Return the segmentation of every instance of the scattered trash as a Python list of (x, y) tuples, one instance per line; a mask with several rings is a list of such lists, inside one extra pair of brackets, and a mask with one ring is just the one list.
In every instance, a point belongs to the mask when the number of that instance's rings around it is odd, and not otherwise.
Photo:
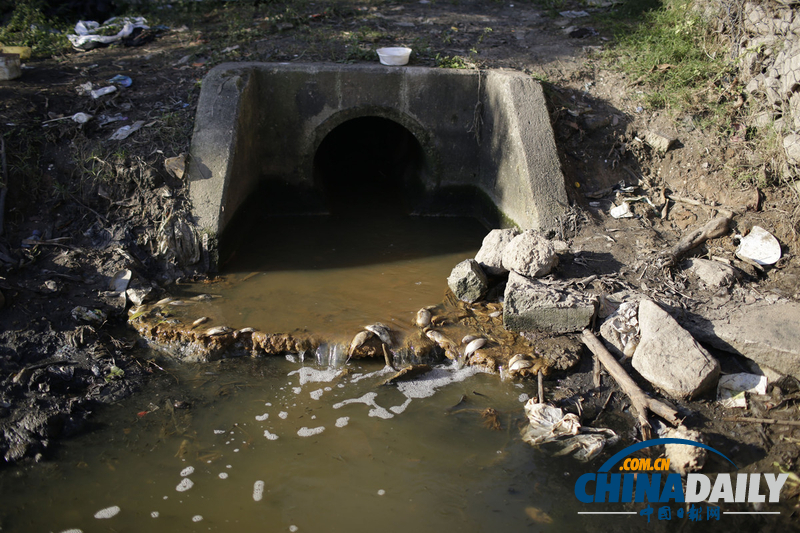
[(133, 133), (137, 131), (143, 127), (145, 123), (144, 121), (136, 121), (134, 124), (121, 127), (111, 135), (110, 140), (124, 140)]
[(93, 86), (92, 82), (87, 82), (77, 86), (75, 89), (78, 95), (84, 95), (91, 92), (93, 90)]
[(117, 84), (123, 87), (130, 87), (132, 84), (132, 80), (130, 77), (122, 75), (117, 75), (112, 78), (108, 80), (108, 82)]
[(745, 261), (752, 261), (762, 266), (775, 264), (781, 257), (781, 249), (780, 244), (774, 236), (763, 228), (759, 226), (753, 226), (751, 230), (746, 237), (737, 236), (742, 239), (735, 252), (736, 256)]
[(91, 309), (81, 306), (77, 306), (71, 311), (71, 315), (74, 319), (88, 323), (101, 324), (105, 322), (107, 317), (104, 312), (98, 309)]
[[(114, 43), (131, 36), (136, 28), (140, 28), (145, 30), (150, 28), (147, 26), (145, 17), (137, 17), (131, 18), (127, 17), (120, 19), (115, 17), (106, 21), (101, 25), (95, 21), (79, 21), (75, 27), (75, 34), (70, 34), (67, 36), (73, 47), (79, 50), (84, 51), (90, 50), (97, 47)], [(108, 33), (116, 31), (112, 36)]]
[(58, 121), (67, 120), (71, 120), (77, 123), (82, 124), (86, 123), (93, 118), (93, 115), (81, 112), (79, 112), (71, 116), (61, 117), (48, 120), (42, 122), (42, 124), (46, 124)]
[(392, 66), (401, 66), (407, 64), (412, 50), (410, 48), (400, 47), (389, 47), (385, 48), (380, 48), (376, 50), (381, 64)]
[(630, 218), (634, 217), (634, 213), (631, 211), (629, 203), (626, 201), (620, 205), (613, 208), (609, 211), (610, 215), (614, 218)]
[(25, 60), (30, 59), (31, 55), (31, 48), (27, 46), (5, 46), (0, 43), (0, 53), (5, 54), (14, 54), (18, 55), (20, 60)]
[(114, 122), (126, 120), (128, 118), (120, 114), (114, 115), (100, 115), (97, 117), (97, 121), (100, 126), (103, 126)]
[(188, 265), (196, 263), (200, 258), (200, 241), (194, 228), (185, 215), (172, 213), (164, 222), (159, 229), (157, 239), (158, 244), (157, 253), (168, 261), (173, 261), (181, 265)]
[(96, 99), (102, 96), (113, 93), (117, 90), (115, 86), (109, 86), (90, 91), (92, 98)]
[(618, 349), (620, 353), (626, 357), (632, 357), (635, 350), (639, 343), (640, 335), (638, 316), (638, 302), (634, 301), (629, 301), (621, 304), (617, 310), (610, 315), (602, 325), (600, 332), (604, 339)]
[(746, 408), (747, 406), (745, 393), (758, 394), (766, 394), (768, 380), (766, 376), (746, 373), (737, 373), (720, 376), (717, 391), (717, 399), (723, 407), (730, 408)]
[(184, 178), (186, 158), (186, 154), (180, 154), (180, 155), (173, 157), (165, 159), (164, 164), (166, 171), (176, 178), (180, 180)]
[(15, 79), (21, 77), (20, 56), (17, 54), (0, 53), (0, 81), (6, 81)]
[(239, 45), (235, 45), (226, 48), (221, 51), (221, 53), (228, 53), (236, 50), (240, 48), (240, 46)]
[(583, 462), (589, 461), (601, 453), (606, 444), (612, 445), (618, 440), (618, 436), (611, 429), (581, 427), (578, 416), (571, 413), (564, 414), (562, 410), (547, 404), (539, 403), (534, 399), (529, 399), (524, 408), (530, 424), (522, 430), (522, 439), (533, 446), (549, 443), (558, 443), (561, 449), (556, 455), (563, 455), (572, 454), (577, 459)]
[(131, 278), (132, 272), (128, 269), (124, 269), (119, 271), (114, 275), (109, 283), (109, 290), (114, 291), (112, 292), (122, 293), (126, 291)]
[(589, 13), (583, 10), (580, 11), (571, 10), (567, 11), (558, 12), (560, 16), (570, 19), (588, 17)]

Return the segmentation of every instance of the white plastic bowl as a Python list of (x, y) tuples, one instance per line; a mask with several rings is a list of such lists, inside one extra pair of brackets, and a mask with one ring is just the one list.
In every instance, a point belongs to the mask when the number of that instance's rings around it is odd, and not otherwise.
[(400, 47), (390, 47), (386, 48), (376, 49), (381, 63), (385, 65), (394, 66), (406, 65), (408, 63), (410, 54), (412, 50), (410, 48)]

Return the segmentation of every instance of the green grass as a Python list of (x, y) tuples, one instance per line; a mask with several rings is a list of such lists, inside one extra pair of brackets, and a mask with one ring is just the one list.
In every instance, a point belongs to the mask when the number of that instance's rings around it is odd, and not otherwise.
[(684, 0), (666, 0), (660, 8), (644, 12), (640, 23), (633, 27), (617, 19), (606, 19), (609, 23), (616, 24), (617, 37), (615, 43), (603, 56), (608, 67), (620, 69), (626, 72), (632, 86), (641, 85), (644, 89), (643, 103), (646, 107), (698, 113), (716, 112), (716, 106), (725, 101), (725, 78), (733, 73), (733, 66), (728, 59), (726, 44), (715, 36), (699, 13), (691, 10), (691, 2)]
[(73, 31), (73, 27), (64, 22), (50, 19), (44, 16), (41, 10), (42, 4), (39, 0), (21, 0), (14, 9), (7, 24), (0, 26), (0, 42), (9, 46), (30, 46), (34, 57), (48, 57), (62, 53), (71, 49), (71, 45), (65, 34)]

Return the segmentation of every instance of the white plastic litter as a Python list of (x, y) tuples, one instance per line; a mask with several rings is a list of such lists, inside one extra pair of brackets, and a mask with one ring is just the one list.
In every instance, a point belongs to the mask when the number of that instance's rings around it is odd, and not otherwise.
[(385, 48), (376, 49), (381, 63), (385, 65), (394, 66), (407, 65), (412, 50), (410, 48), (400, 47), (389, 47)]
[(717, 399), (725, 408), (746, 408), (747, 406), (745, 393), (758, 394), (766, 394), (768, 380), (766, 376), (746, 373), (736, 373), (721, 376), (719, 380), (717, 392)]
[(565, 414), (561, 409), (531, 399), (523, 406), (530, 423), (521, 431), (523, 440), (534, 446), (550, 443), (556, 443), (561, 449), (554, 456), (571, 454), (580, 461), (585, 462), (592, 459), (601, 453), (605, 445), (615, 443), (619, 438), (612, 430), (603, 428), (583, 428), (576, 414), (569, 413)]
[[(101, 25), (95, 21), (79, 21), (75, 27), (75, 34), (70, 34), (67, 36), (74, 48), (85, 51), (93, 48), (101, 44), (111, 44), (130, 36), (136, 28), (149, 29), (146, 24), (147, 20), (143, 17), (121, 18), (115, 17), (106, 21)], [(116, 34), (112, 35), (101, 35), (101, 33), (109, 33), (114, 30), (118, 30)]]
[(753, 226), (750, 232), (747, 236), (742, 238), (740, 243), (736, 251), (736, 256), (744, 260), (748, 260), (753, 261), (760, 265), (771, 265), (776, 263), (781, 257), (781, 249), (780, 244), (774, 236), (763, 228), (759, 226)]
[(634, 216), (634, 214), (631, 210), (628, 202), (623, 202), (622, 204), (613, 208), (609, 212), (613, 218), (630, 218)]
[(117, 130), (110, 136), (110, 140), (124, 140), (133, 133), (137, 131), (143, 127), (145, 123), (144, 121), (135, 121), (134, 124), (121, 127)]

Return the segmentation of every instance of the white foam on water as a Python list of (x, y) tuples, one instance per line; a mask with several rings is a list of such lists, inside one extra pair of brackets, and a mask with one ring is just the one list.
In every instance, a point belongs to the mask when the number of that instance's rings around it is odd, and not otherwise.
[(293, 355), (291, 354), (287, 354), (285, 357), (288, 362), (295, 363), (297, 362), (297, 358)]
[(301, 393), (302, 389), (301, 387), (294, 387), (293, 389), (292, 387), (292, 392), (297, 395)]
[(340, 428), (343, 427), (347, 426), (349, 422), (349, 417), (341, 417), (336, 420), (335, 426)]
[(297, 431), (298, 436), (303, 437), (308, 437), (320, 434), (325, 430), (325, 426), (321, 426), (316, 428), (311, 428), (303, 427)]
[(227, 431), (223, 430), (214, 430), (214, 434), (220, 435), (218, 434), (223, 434)]
[(520, 403), (526, 403), (529, 399), (529, 395), (525, 393), (523, 393), (519, 395), (518, 399)]
[(270, 407), (273, 405), (269, 402), (268, 402), (264, 404), (266, 405), (264, 406)]
[(297, 532), (299, 528), (295, 525), (290, 525), (289, 527), (289, 531), (292, 533), (296, 533)]
[(232, 467), (232, 465), (226, 465), (226, 468), (231, 469)]
[(399, 414), (403, 413), (411, 402), (411, 401), (410, 397), (402, 404), (403, 405), (390, 407), (390, 410), (394, 413), (399, 415)]
[(257, 502), (262, 500), (264, 491), (265, 484), (264, 481), (259, 480), (254, 483), (253, 494), (253, 499)]
[(199, 522), (203, 520), (203, 517), (200, 515), (196, 515), (192, 517), (192, 521), (195, 522)]
[(524, 388), (524, 385), (519, 383), (518, 383), (514, 385), (516, 386), (514, 387), (519, 388)]
[(150, 513), (150, 516), (153, 518), (158, 518), (160, 515), (158, 511), (154, 511)]
[(318, 417), (316, 415), (312, 415), (311, 418), (313, 420), (314, 420)]
[(288, 412), (284, 411), (282, 411), (277, 415), (282, 419), (286, 419), (288, 416)]
[(324, 382), (326, 383), (331, 381), (340, 374), (339, 370), (332, 369), (320, 370), (309, 367), (303, 367), (288, 374), (290, 376), (298, 373), (300, 380), (300, 386), (312, 382)]
[(377, 393), (373, 392), (369, 392), (359, 398), (345, 400), (333, 405), (333, 409), (338, 409), (346, 405), (354, 403), (362, 403), (372, 408), (368, 414), (371, 417), (377, 417), (383, 419), (389, 419), (394, 417), (394, 415), (376, 403), (375, 400)]
[(82, 530), (78, 529), (68, 529), (70, 530), (65, 530), (59, 533), (83, 533)]
[(175, 490), (179, 492), (183, 492), (187, 491), (192, 488), (194, 484), (192, 480), (189, 478), (185, 478), (181, 480), (181, 482), (177, 486)]
[(332, 388), (330, 387), (324, 387), (324, 391), (328, 392), (332, 390)]
[(268, 413), (263, 413), (265, 414), (255, 416), (255, 419), (258, 421), (262, 421), (267, 420), (269, 416)]
[(162, 497), (164, 498), (162, 499), (167, 500), (168, 498), (168, 496), (166, 495)]
[(237, 448), (233, 450), (234, 453), (238, 453), (240, 450), (241, 449)]
[(341, 383), (339, 384), (337, 384), (337, 388), (345, 388), (345, 385)]
[(229, 475), (225, 472), (222, 472), (218, 474), (218, 475), (220, 479), (227, 479)]
[(386, 493), (387, 492), (383, 489), (379, 489), (377, 492), (378, 495), (381, 496), (385, 495)]
[(276, 434), (271, 433), (267, 430), (265, 430), (264, 433), (264, 437), (268, 439), (269, 440), (276, 440), (280, 437)]
[(322, 396), (324, 391), (322, 390), (324, 389), (317, 389), (317, 390), (310, 392), (310, 397), (315, 400), (319, 400)]
[(186, 477), (190, 475), (195, 471), (194, 467), (190, 466), (189, 466), (185, 468), (180, 472), (181, 477)]
[(476, 366), (462, 368), (458, 370), (453, 370), (449, 367), (439, 367), (434, 369), (416, 380), (401, 382), (397, 384), (398, 390), (408, 398), (412, 398), (417, 399), (430, 397), (434, 395), (437, 389), (456, 382), (460, 382), (470, 377), (480, 373), (488, 373), (488, 371)]
[(389, 373), (393, 373), (397, 372), (388, 366), (386, 366), (382, 369), (374, 372), (363, 374), (357, 374), (352, 377), (350, 381), (352, 383), (356, 383), (361, 380), (384, 375)]
[(119, 506), (112, 506), (101, 510), (95, 513), (94, 516), (97, 519), (109, 519), (117, 515), (121, 510)]

